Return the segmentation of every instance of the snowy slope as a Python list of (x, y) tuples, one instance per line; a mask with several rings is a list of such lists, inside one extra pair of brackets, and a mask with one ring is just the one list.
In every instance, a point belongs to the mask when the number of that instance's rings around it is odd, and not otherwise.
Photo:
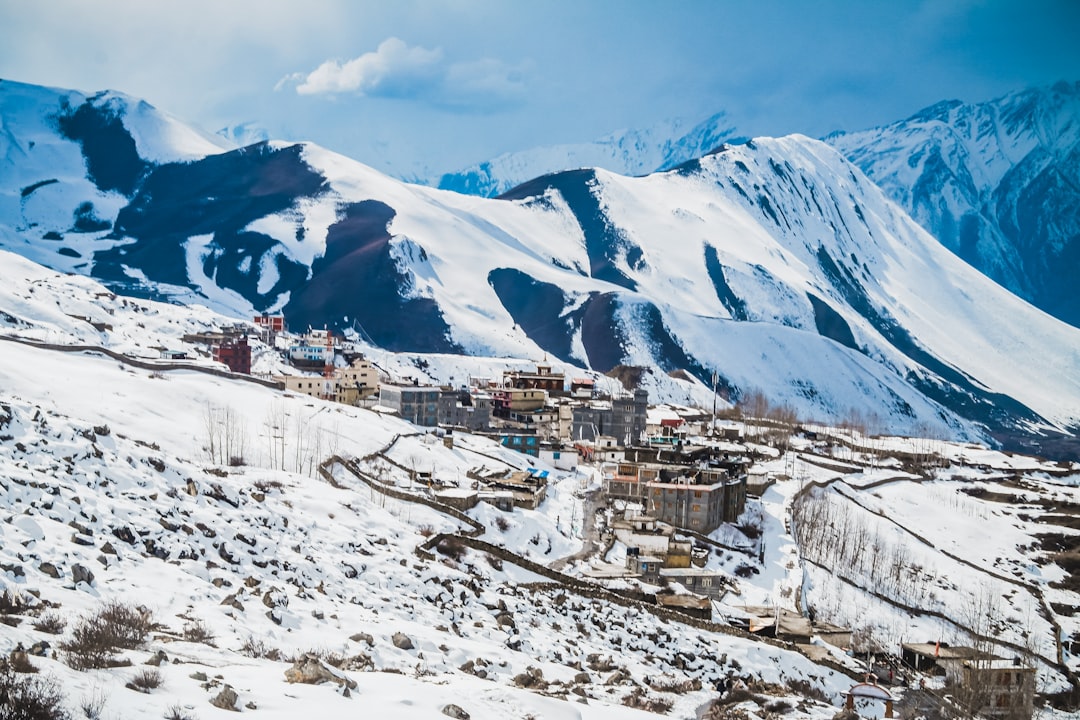
[(1017, 294), (1072, 325), (1080, 325), (1080, 312), (1072, 279), (1061, 269), (1075, 264), (1080, 218), (1077, 211), (1080, 182), (1080, 83), (1060, 83), (1051, 87), (1029, 89), (983, 103), (942, 102), (891, 125), (826, 138), (881, 186), (888, 195), (951, 250)]
[(625, 175), (642, 175), (658, 170), (665, 170), (707, 153), (735, 136), (735, 131), (722, 111), (688, 129), (682, 121), (668, 121), (646, 129), (637, 129), (615, 132), (589, 143), (565, 144), (541, 147), (507, 153), (459, 171), (442, 175), (437, 184), (439, 188), (467, 194), (493, 197), (531, 179), (554, 172), (588, 167), (602, 168)]
[[(423, 559), (413, 551), (432, 532), (456, 532), (460, 521), (432, 509), (376, 494), (340, 465), (329, 466), (330, 482), (315, 467), (331, 453), (360, 458), (384, 448), (401, 462), (418, 462), (448, 482), (457, 482), (474, 469), (523, 468), (535, 462), (481, 438), (463, 437), (451, 449), (398, 419), (242, 382), (185, 371), (159, 372), (131, 369), (112, 359), (5, 343), (0, 361), (0, 589), (7, 601), (0, 626), (0, 653), (46, 641), (52, 648), (30, 662), (58, 681), (71, 710), (100, 697), (105, 717), (159, 718), (172, 706), (198, 717), (226, 716), (209, 704), (226, 683), (238, 693), (238, 709), (277, 719), (318, 711), (335, 716), (358, 711), (380, 717), (439, 717), (446, 704), (457, 704), (475, 718), (646, 718), (636, 707), (669, 707), (672, 717), (689, 717), (717, 697), (716, 685), (738, 682), (758, 688), (749, 708), (781, 700), (801, 706), (798, 717), (827, 718), (835, 705), (849, 679), (785, 649), (662, 619), (642, 610), (563, 590), (556, 585), (527, 586), (537, 575), (479, 553)], [(473, 514), (488, 525), (485, 538), (545, 564), (582, 547), (560, 516), (580, 508), (581, 477), (553, 471), (548, 501), (538, 510), (500, 514), (506, 529), (490, 521), (497, 513), (482, 505)], [(80, 620), (108, 601), (136, 602), (151, 611), (156, 628), (144, 644), (122, 653), (135, 666), (78, 672), (60, 647)], [(304, 651), (342, 660), (343, 673), (357, 683), (347, 698), (332, 685), (288, 685), (283, 674)], [(27, 326), (43, 327), (55, 322), (50, 306), (57, 296), (86, 300), (94, 288), (53, 285), (23, 296), (20, 311)], [(162, 685), (146, 695), (124, 687), (160, 651)], [(209, 458), (209, 444), (227, 435), (244, 462), (221, 466)], [(59, 637), (34, 627), (48, 617), (67, 625)], [(409, 490), (408, 474), (391, 470), (383, 479)], [(408, 635), (412, 648), (397, 647), (395, 633)], [(147, 303), (148, 312), (184, 312)], [(121, 316), (118, 327), (140, 319)]]

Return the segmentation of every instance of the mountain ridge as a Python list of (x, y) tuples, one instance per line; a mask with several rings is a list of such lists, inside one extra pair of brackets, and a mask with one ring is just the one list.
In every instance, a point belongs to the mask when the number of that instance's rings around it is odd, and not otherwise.
[[(705, 386), (714, 370), (733, 398), (760, 389), (806, 416), (838, 418), (852, 412), (877, 415), (885, 429), (910, 432), (929, 426), (950, 437), (985, 438), (989, 432), (1021, 443), (1040, 432), (1069, 433), (1078, 425), (1077, 333), (1034, 311), (959, 261), (920, 229), (833, 148), (803, 136), (747, 141), (649, 176), (627, 177), (601, 170), (580, 170), (540, 177), (494, 200), (401, 183), (316, 145), (269, 142), (176, 162), (137, 158), (123, 185), (95, 176), (89, 159), (101, 137), (72, 139), (41, 117), (19, 121), (38, 130), (51, 152), (39, 166), (23, 158), (3, 190), (0, 244), (50, 266), (96, 276), (120, 291), (206, 304), (234, 315), (283, 310), (291, 323), (356, 328), (388, 350), (522, 357), (550, 356), (603, 373), (618, 365), (642, 365), (661, 374), (687, 372)], [(115, 133), (118, 113), (88, 100), (78, 107)], [(9, 132), (5, 153), (28, 144)], [(1044, 368), (1037, 378), (1025, 377), (1030, 367)]]

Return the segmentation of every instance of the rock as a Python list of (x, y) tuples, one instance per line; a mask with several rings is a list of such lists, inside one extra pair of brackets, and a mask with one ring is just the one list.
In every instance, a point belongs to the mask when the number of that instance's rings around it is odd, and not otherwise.
[(513, 614), (509, 612), (502, 612), (496, 616), (496, 623), (501, 627), (517, 628)]
[(513, 682), (516, 686), (536, 690), (542, 690), (547, 688), (548, 684), (543, 678), (543, 673), (541, 669), (529, 665), (526, 671), (517, 675), (513, 678)]
[(234, 593), (227, 596), (221, 601), (220, 605), (226, 606), (230, 606), (239, 611), (244, 611), (244, 606), (237, 598), (237, 594)]
[(414, 648), (412, 640), (406, 635), (400, 632), (396, 632), (392, 637), (392, 642), (395, 647), (404, 650), (410, 650)]
[(25, 571), (21, 565), (15, 564), (0, 564), (0, 569), (11, 574), (17, 578), (25, 577)]
[(205, 682), (208, 680), (207, 676), (204, 672), (200, 671), (195, 672), (190, 674), (189, 677), (199, 682)]
[(62, 573), (58, 567), (52, 563), (44, 562), (39, 565), (38, 570), (43, 573), (55, 579), (59, 579), (62, 575)]
[(114, 548), (108, 540), (100, 548), (102, 553), (115, 555), (117, 554)]
[(288, 596), (282, 591), (276, 588), (272, 588), (264, 593), (262, 600), (263, 604), (268, 608), (287, 607), (289, 602)]
[(615, 671), (606, 679), (604, 684), (610, 686), (623, 684), (630, 679), (629, 675), (621, 669)]
[(51, 644), (43, 640), (35, 643), (27, 650), (28, 654), (41, 657), (46, 657), (51, 649)]
[(589, 673), (583, 671), (578, 673), (574, 677), (574, 682), (582, 684), (590, 684), (592, 681), (591, 677)]
[(354, 642), (364, 642), (370, 647), (374, 647), (374, 640), (373, 636), (368, 633), (358, 633), (351, 636), (350, 639)]
[(285, 671), (285, 678), (289, 683), (320, 684), (324, 682), (332, 682), (351, 690), (357, 688), (357, 683), (343, 674), (337, 671), (312, 654), (306, 653), (295, 662), (292, 667)]
[(455, 704), (448, 704), (442, 708), (442, 713), (447, 716), (456, 720), (469, 720), (470, 714), (459, 706)]
[(230, 686), (226, 684), (220, 692), (209, 702), (214, 706), (218, 708), (227, 710), (238, 711), (236, 704), (238, 697), (237, 693)]
[(76, 563), (72, 566), (71, 570), (73, 582), (77, 584), (83, 581), (89, 585), (94, 583), (94, 575), (90, 569), (81, 564)]
[(168, 662), (168, 657), (164, 651), (158, 650), (155, 654), (148, 659), (145, 664), (152, 666), (160, 666), (164, 662)]

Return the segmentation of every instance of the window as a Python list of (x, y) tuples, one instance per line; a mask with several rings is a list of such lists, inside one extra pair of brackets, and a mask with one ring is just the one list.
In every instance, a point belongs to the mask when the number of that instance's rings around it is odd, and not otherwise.
[(702, 497), (702, 491), (698, 490), (694, 490), (694, 498), (698, 498)]

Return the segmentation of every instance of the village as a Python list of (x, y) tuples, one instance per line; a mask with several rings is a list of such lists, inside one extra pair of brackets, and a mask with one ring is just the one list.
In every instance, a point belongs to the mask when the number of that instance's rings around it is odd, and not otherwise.
[[(460, 387), (423, 385), (411, 378), (392, 378), (341, 337), (325, 329), (292, 336), (279, 315), (254, 317), (262, 343), (279, 351), (292, 372), (265, 377), (283, 390), (399, 416), (450, 448), (461, 433), (485, 436), (561, 471), (593, 468), (601, 480), (599, 490), (586, 495), (579, 530), (586, 543), (578, 559), (590, 559), (580, 576), (597, 586), (708, 623), (719, 623), (771, 641), (792, 645), (817, 662), (828, 662), (837, 651), (850, 655), (865, 671), (864, 681), (854, 683), (847, 697), (849, 710), (858, 702), (881, 704), (879, 715), (893, 718), (894, 689), (906, 688), (908, 701), (928, 712), (975, 704), (986, 718), (1030, 718), (1034, 711), (1036, 669), (1018, 657), (999, 655), (984, 647), (952, 646), (943, 642), (903, 643), (899, 652), (860, 642), (850, 629), (815, 621), (814, 615), (775, 606), (740, 605), (738, 614), (717, 612), (736, 584), (728, 571), (707, 567), (710, 553), (734, 549), (712, 537), (717, 528), (739, 522), (750, 498), (759, 497), (774, 482), (791, 478), (755, 469), (755, 461), (771, 456), (744, 436), (745, 426), (693, 407), (650, 407), (646, 390), (603, 392), (595, 377), (568, 377), (542, 362), (528, 371), (508, 370), (496, 378), (472, 377)], [(367, 476), (371, 485), (386, 481), (390, 465), (408, 477), (409, 492), (421, 492), (431, 502), (463, 513), (483, 502), (505, 512), (540, 507), (548, 491), (548, 471), (534, 469), (498, 473), (480, 467), (463, 482), (451, 482), (415, 465), (409, 467), (383, 453), (373, 463), (381, 477)], [(235, 373), (252, 374), (250, 326), (239, 325), (214, 333), (184, 338), (187, 342), (206, 343), (214, 359)], [(163, 360), (184, 361), (186, 354), (162, 351)], [(757, 549), (736, 548), (749, 556), (765, 552), (760, 543)], [(560, 578), (565, 560), (550, 573)], [(823, 651), (822, 641), (835, 649)]]

